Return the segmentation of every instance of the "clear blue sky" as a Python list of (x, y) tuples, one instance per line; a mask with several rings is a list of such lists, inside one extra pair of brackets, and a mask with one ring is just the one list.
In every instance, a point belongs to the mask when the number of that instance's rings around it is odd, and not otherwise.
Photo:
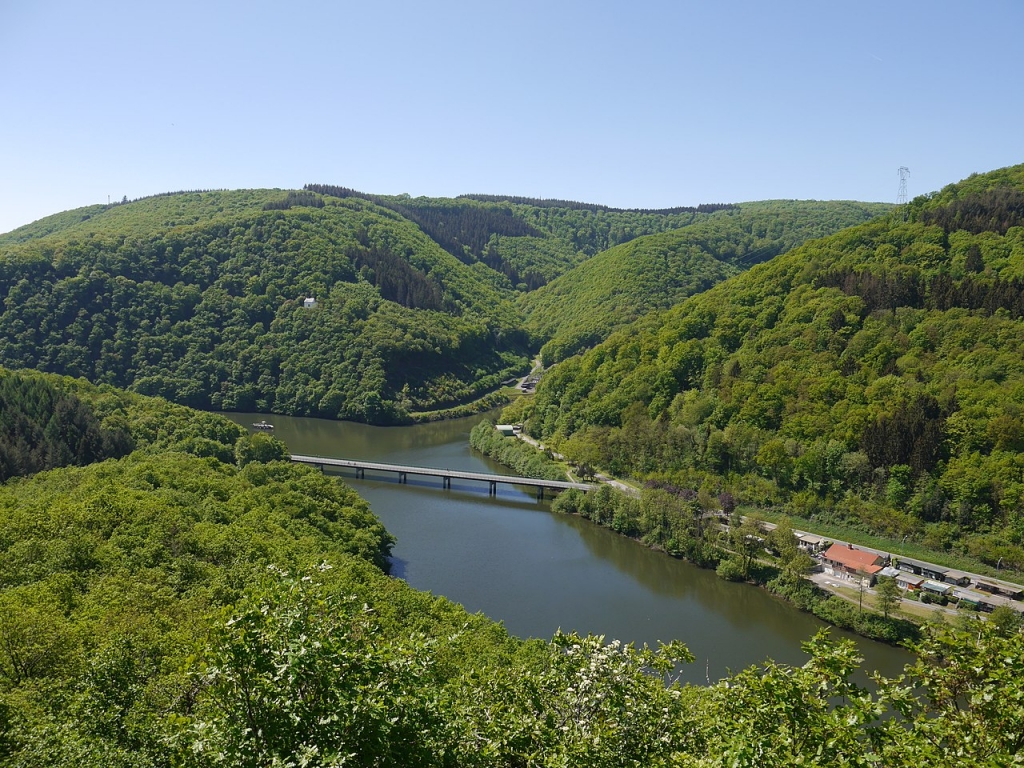
[(370, 192), (438, 196), (475, 192), (563, 198), (627, 207), (661, 207), (774, 198), (896, 200), (899, 165), (910, 167), (910, 196), (936, 190), (969, 174), (1024, 162), (1024, 4), (1021, 0), (858, 2), (597, 2), (399, 2), (379, 0), (289, 3), (0, 0), (0, 233), (63, 209), (179, 189), (301, 186), (307, 182), (339, 184)]

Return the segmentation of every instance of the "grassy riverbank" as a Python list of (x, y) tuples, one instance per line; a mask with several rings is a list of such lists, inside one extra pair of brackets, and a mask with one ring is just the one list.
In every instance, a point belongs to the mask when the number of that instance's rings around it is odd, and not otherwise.
[(409, 415), (411, 423), (425, 423), (467, 417), (487, 412), (508, 404), (515, 392), (514, 388), (508, 387), (502, 387), (468, 403), (443, 409), (410, 413)]

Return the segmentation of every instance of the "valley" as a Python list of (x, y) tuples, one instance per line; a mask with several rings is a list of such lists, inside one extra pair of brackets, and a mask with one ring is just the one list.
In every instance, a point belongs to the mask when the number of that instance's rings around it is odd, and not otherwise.
[[(968, 611), (926, 626), (810, 600), (786, 517), (892, 542), (1009, 576), (1024, 569), (1024, 367), (1024, 165), (970, 177), (900, 207), (846, 202), (770, 201), (649, 210), (488, 195), (442, 198), (374, 195), (317, 183), (300, 190), (184, 191), (65, 212), (0, 236), (0, 469), (0, 758), (21, 765), (146, 765), (271, 764), (323, 749), (388, 764), (529, 765), (532, 755), (560, 756), (565, 764), (710, 764), (703, 757), (752, 749), (790, 761), (829, 747), (838, 764), (928, 765), (936, 743), (982, 762), (1019, 753), (1017, 711), (998, 702), (1018, 694), (1022, 637), (1014, 621), (982, 621)], [(410, 484), (350, 481), (286, 462), (290, 448), (269, 430), (247, 430), (216, 413), (304, 430), (312, 444), (339, 433), (391, 463), (427, 450), (466, 463), (465, 424), (450, 417), (504, 405), (500, 418), (556, 451), (581, 475), (602, 471), (629, 481), (639, 496), (566, 491), (546, 510), (496, 487), (497, 510), (485, 510), (453, 486), (436, 508)], [(815, 632), (818, 620), (737, 581), (762, 581), (766, 546), (779, 557), (770, 588), (829, 622), (914, 646), (906, 675), (861, 688), (859, 645)], [(735, 518), (724, 554), (705, 520), (719, 511)], [(783, 627), (775, 660), (757, 664), (769, 626)], [(545, 456), (527, 448), (515, 461), (549, 471)], [(535, 393), (509, 385), (530, 373), (539, 354)], [(904, 651), (894, 654), (875, 666), (896, 675)], [(711, 575), (653, 549), (717, 568)], [(756, 524), (761, 514), (780, 523), (770, 534)], [(804, 658), (783, 651), (803, 638)]]

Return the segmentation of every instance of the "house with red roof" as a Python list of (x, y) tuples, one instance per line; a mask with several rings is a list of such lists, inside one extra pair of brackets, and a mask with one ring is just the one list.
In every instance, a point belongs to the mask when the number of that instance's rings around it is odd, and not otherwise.
[(868, 551), (857, 549), (848, 544), (833, 544), (822, 556), (825, 573), (840, 578), (863, 581), (864, 586), (871, 586), (876, 576), (883, 568), (883, 556)]

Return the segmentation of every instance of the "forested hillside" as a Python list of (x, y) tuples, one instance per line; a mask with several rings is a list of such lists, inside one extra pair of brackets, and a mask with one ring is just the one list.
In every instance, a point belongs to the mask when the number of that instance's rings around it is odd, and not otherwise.
[(38, 376), (9, 373), (0, 368), (0, 482), (59, 466), (87, 464), (107, 458), (124, 456), (134, 448), (134, 441), (123, 424), (101, 425), (94, 412), (72, 392), (61, 391), (51, 382)]
[[(297, 198), (275, 190), (164, 195), (33, 225), (28, 230), (53, 232), (23, 241), (21, 230), (9, 234), (0, 248), (0, 363), (85, 377), (203, 408), (253, 410), (382, 422), (405, 420), (409, 413), (452, 405), (483, 394), (526, 365), (526, 341), (520, 318), (490, 269), (460, 263), (406, 219), (362, 199)], [(315, 297), (316, 308), (303, 308), (305, 297)]]
[(820, 635), (805, 645), (811, 661), (801, 669), (768, 664), (700, 689), (673, 683), (673, 666), (693, 659), (679, 641), (654, 651), (565, 634), (549, 643), (511, 639), (500, 625), (385, 576), (392, 539), (357, 495), (338, 479), (279, 461), (284, 446), (266, 434), (248, 435), (225, 419), (161, 401), (65, 378), (29, 373), (5, 374), (58, 398), (74, 398), (104, 426), (122, 425), (140, 447), (127, 456), (80, 467), (59, 468), (0, 484), (0, 763), (17, 768), (166, 768), (170, 766), (466, 766), (665, 765), (697, 767), (811, 763), (823, 766), (913, 766), (947, 764), (949, 754), (970, 765), (1008, 765), (1021, 750), (1024, 641), (1018, 632), (965, 617), (957, 629), (931, 628), (921, 644), (921, 659), (904, 680), (884, 681), (870, 694), (849, 681), (858, 661), (852, 642), (833, 644)]
[(785, 503), (796, 514), (920, 541), (934, 549), (973, 556), (995, 567), (1024, 569), (1024, 304), (1024, 165), (970, 178), (916, 201), (892, 218), (878, 219), (795, 249), (688, 300), (668, 312), (642, 320), (585, 355), (562, 362), (542, 380), (526, 429), (571, 457), (637, 478), (660, 478), (681, 487), (731, 491), (744, 503), (769, 507)]
[[(706, 206), (655, 211), (625, 211), (567, 202), (461, 198), (452, 200), (369, 195), (338, 187), (311, 185), (300, 191), (263, 190), (178, 192), (57, 214), (0, 237), (0, 363), (79, 376), (201, 408), (262, 411), (390, 424), (471, 402), (495, 390), (503, 380), (525, 371), (535, 344), (513, 297), (552, 280), (599, 251), (641, 236), (703, 223), (698, 242), (723, 258), (751, 262), (771, 255), (783, 244), (864, 215), (874, 207), (813, 203), (799, 232), (770, 202), (760, 216), (757, 207)], [(632, 287), (620, 296), (616, 323), (710, 284), (722, 268), (682, 259), (670, 271), (672, 285), (656, 292)]]
[(888, 205), (838, 201), (767, 201), (731, 206), (684, 227), (656, 235), (640, 237), (600, 253), (549, 284), (524, 296), (521, 301), (531, 333), (548, 340), (541, 351), (545, 364), (554, 363), (601, 342), (615, 330), (654, 310), (665, 309), (755, 264), (765, 261), (814, 237), (821, 237), (888, 211)]
[(83, 466), (109, 458), (119, 458), (135, 450), (148, 452), (175, 451), (232, 462), (258, 456), (265, 460), (284, 456), (284, 445), (261, 432), (249, 437), (242, 428), (221, 416), (184, 407), (160, 398), (147, 397), (104, 385), (96, 386), (84, 380), (33, 371), (10, 371), (0, 367), (0, 392), (3, 399), (3, 437), (7, 449), (15, 458), (5, 479), (27, 476), (46, 469), (69, 465)]
[(504, 276), (510, 286), (522, 291), (534, 290), (596, 253), (644, 235), (667, 231), (704, 220), (716, 211), (732, 209), (733, 205), (705, 205), (657, 210), (626, 210), (559, 200), (545, 200), (487, 195), (465, 195), (455, 199), (374, 195), (338, 186), (307, 184), (306, 191), (343, 198), (353, 197), (368, 200), (393, 211), (413, 222), (444, 249), (465, 263), (482, 263)]

